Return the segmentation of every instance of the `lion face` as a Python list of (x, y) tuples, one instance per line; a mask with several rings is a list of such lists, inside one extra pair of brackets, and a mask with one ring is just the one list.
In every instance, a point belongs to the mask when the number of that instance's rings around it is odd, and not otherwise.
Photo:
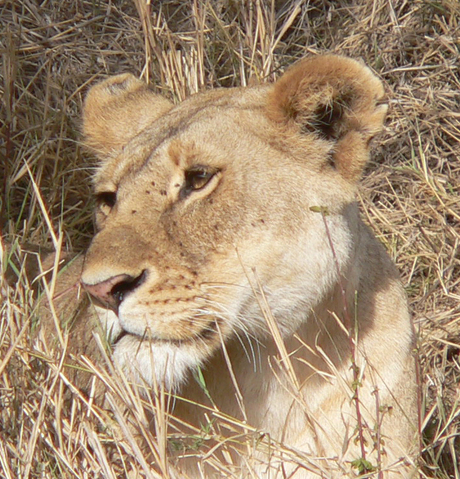
[[(352, 257), (357, 213), (353, 201), (356, 182), (367, 160), (369, 140), (380, 128), (387, 106), (377, 104), (384, 93), (380, 83), (369, 70), (352, 60), (331, 56), (300, 61), (275, 84), (243, 89), (217, 90), (196, 95), (175, 107), (129, 75), (120, 75), (102, 82), (90, 91), (85, 104), (84, 129), (88, 145), (94, 149), (102, 162), (94, 180), (98, 206), (96, 217), (98, 231), (87, 253), (81, 282), (103, 308), (99, 310), (118, 334), (114, 344), (114, 357), (124, 369), (150, 385), (157, 381), (172, 389), (181, 386), (189, 371), (206, 361), (230, 338), (241, 335), (261, 339), (268, 335), (263, 310), (269, 308), (284, 335), (292, 334), (308, 317), (309, 312), (328, 295)], [(329, 228), (325, 227), (323, 216), (318, 210), (327, 212)]]

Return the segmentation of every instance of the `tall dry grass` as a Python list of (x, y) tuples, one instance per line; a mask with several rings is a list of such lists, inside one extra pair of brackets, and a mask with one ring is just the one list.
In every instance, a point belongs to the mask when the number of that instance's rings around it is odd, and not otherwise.
[[(90, 357), (80, 358), (76, 367), (89, 372), (91, 396), (83, 395), (72, 383), (72, 369), (66, 366), (68, 355), (55, 353), (33, 340), (37, 317), (37, 289), (40, 283), (26, 266), (26, 257), (33, 260), (31, 243), (62, 252), (83, 250), (92, 235), (90, 179), (93, 161), (82, 153), (79, 134), (82, 99), (89, 84), (108, 75), (131, 71), (151, 82), (158, 91), (176, 102), (207, 87), (243, 85), (274, 79), (285, 67), (306, 54), (335, 52), (363, 59), (384, 81), (391, 104), (385, 132), (381, 135), (361, 190), (363, 214), (399, 266), (408, 294), (418, 335), (424, 437), (420, 472), (423, 477), (460, 479), (460, 395), (459, 391), (460, 369), (460, 6), (457, 0), (376, 1), (234, 1), (204, 0), (148, 2), (69, 0), (60, 1), (8, 0), (0, 3), (1, 95), (0, 147), (2, 295), (0, 331), (0, 476), (7, 478), (112, 478), (125, 476), (154, 477), (148, 461), (155, 458), (163, 477), (170, 476), (165, 435), (181, 447), (180, 424), (168, 433), (164, 421), (158, 421), (156, 435), (149, 426), (148, 409), (165, 418), (166, 397), (153, 393), (150, 405), (122, 379), (94, 365)], [(199, 454), (200, 447), (220, 432), (212, 421), (189, 438), (189, 454)], [(220, 462), (210, 451), (208, 459), (224, 477), (233, 477), (231, 467)], [(107, 403), (101, 407), (96, 396), (101, 383), (107, 390)], [(239, 431), (242, 426), (222, 417), (222, 427)], [(140, 451), (140, 443), (147, 444), (150, 456)], [(72, 348), (62, 337), (62, 350)], [(53, 278), (47, 292), (52, 295)], [(245, 431), (246, 438), (256, 431)]]

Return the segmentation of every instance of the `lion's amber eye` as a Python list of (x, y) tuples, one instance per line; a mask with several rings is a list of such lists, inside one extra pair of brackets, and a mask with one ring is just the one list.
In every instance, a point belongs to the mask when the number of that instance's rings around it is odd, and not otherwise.
[(209, 182), (217, 172), (215, 169), (211, 169), (204, 167), (198, 166), (192, 168), (185, 172), (185, 181), (180, 193), (180, 197), (183, 198), (187, 197), (191, 192), (203, 189)]
[(97, 204), (100, 208), (107, 209), (111, 209), (115, 205), (117, 197), (115, 192), (101, 192), (96, 195), (96, 200)]

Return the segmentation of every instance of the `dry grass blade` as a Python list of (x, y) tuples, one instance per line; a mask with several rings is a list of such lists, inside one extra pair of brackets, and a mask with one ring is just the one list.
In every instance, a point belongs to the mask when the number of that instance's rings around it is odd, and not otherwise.
[[(398, 2), (376, 0), (372, 2), (266, 1), (221, 2), (217, 0), (105, 2), (83, 0), (52, 2), (6, 0), (0, 4), (0, 48), (2, 56), (0, 71), (0, 226), (1, 230), (0, 383), (0, 476), (10, 478), (160, 477), (150, 470), (150, 458), (159, 463), (164, 477), (173, 477), (174, 465), (167, 462), (166, 445), (154, 435), (144, 415), (147, 409), (154, 415), (158, 403), (147, 404), (128, 383), (113, 384), (108, 358), (105, 372), (77, 358), (75, 363), (93, 379), (90, 399), (74, 386), (65, 336), (59, 337), (64, 349), (54, 349), (36, 340), (38, 286), (25, 269), (32, 255), (29, 244), (39, 244), (57, 252), (55, 267), (62, 252), (84, 250), (93, 234), (90, 179), (94, 166), (80, 148), (80, 115), (83, 96), (89, 84), (108, 75), (130, 71), (148, 80), (160, 92), (177, 102), (203, 88), (236, 86), (274, 79), (280, 71), (305, 54), (330, 51), (363, 59), (386, 83), (390, 107), (386, 130), (375, 146), (376, 152), (360, 193), (364, 215), (402, 271), (418, 334), (421, 369), (424, 444), (420, 470), (423, 478), (459, 478), (460, 438), (460, 63), (460, 6), (457, 0)], [(166, 421), (162, 431), (164, 441), (187, 440), (193, 444), (184, 452), (214, 467), (224, 477), (237, 477), (228, 452), (243, 445), (247, 451), (265, 447), (280, 464), (286, 458), (310, 468), (319, 477), (337, 465), (324, 463), (324, 470), (296, 451), (289, 450), (215, 410), (209, 410), (209, 424), (184, 439), (179, 430), (187, 426), (171, 421), (172, 437), (166, 438)], [(219, 438), (219, 426), (234, 431), (233, 442), (221, 443), (217, 449), (206, 450), (208, 437)], [(101, 406), (98, 402), (97, 390), (108, 388), (112, 402)], [(281, 363), (289, 366), (289, 358), (280, 341)], [(44, 293), (53, 298), (53, 279)], [(255, 459), (248, 456), (247, 469), (251, 470)]]

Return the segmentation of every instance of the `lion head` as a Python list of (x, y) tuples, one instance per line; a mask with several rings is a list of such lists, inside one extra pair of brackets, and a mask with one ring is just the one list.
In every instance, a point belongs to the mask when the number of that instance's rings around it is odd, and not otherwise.
[[(386, 111), (381, 83), (368, 68), (353, 60), (331, 55), (302, 60), (289, 69), (276, 83), (247, 88), (219, 89), (197, 94), (175, 106), (128, 73), (116, 76), (93, 87), (85, 100), (84, 129), (87, 144), (101, 160), (93, 182), (97, 201), (97, 233), (87, 253), (82, 279), (84, 286), (106, 311), (115, 338), (114, 356), (124, 369), (150, 384), (157, 380), (169, 387), (178, 387), (185, 381), (190, 370), (205, 363), (229, 338), (247, 335), (263, 341), (268, 333), (260, 302), (266, 302), (284, 335), (292, 334), (336, 286), (340, 275), (346, 276), (353, 261), (357, 230), (357, 211), (354, 202), (356, 184), (367, 161), (370, 140), (380, 130)], [(325, 230), (322, 217), (326, 211), (330, 230)]]

